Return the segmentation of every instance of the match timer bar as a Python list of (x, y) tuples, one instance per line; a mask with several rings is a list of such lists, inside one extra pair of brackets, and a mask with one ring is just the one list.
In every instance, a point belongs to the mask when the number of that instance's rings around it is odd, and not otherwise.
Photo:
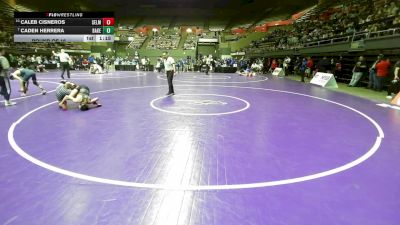
[(21, 35), (17, 34), (15, 35), (14, 36), (14, 42), (114, 42), (114, 35), (42, 35)]

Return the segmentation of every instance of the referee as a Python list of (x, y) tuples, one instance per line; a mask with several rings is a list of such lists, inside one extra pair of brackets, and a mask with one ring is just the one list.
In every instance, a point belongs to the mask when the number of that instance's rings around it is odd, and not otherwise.
[(67, 77), (70, 78), (70, 64), (69, 66), (70, 56), (66, 53), (65, 52), (62, 48), (60, 53), (56, 53), (53, 51), (52, 50), (53, 55), (59, 57), (60, 63), (60, 65), (62, 69), (61, 78), (64, 79), (64, 72), (67, 71)]
[(164, 52), (163, 54), (165, 71), (166, 71), (168, 83), (169, 89), (168, 93), (165, 95), (175, 95), (174, 90), (172, 80), (173, 82), (173, 77), (176, 71), (175, 64), (175, 60), (170, 56), (169, 56), (167, 52)]

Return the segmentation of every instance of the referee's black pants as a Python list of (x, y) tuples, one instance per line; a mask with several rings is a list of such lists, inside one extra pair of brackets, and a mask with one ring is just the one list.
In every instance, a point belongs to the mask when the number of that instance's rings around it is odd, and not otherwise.
[(210, 65), (206, 65), (206, 72), (205, 70), (206, 74), (207, 75), (208, 75), (210, 70)]
[(62, 68), (61, 78), (64, 79), (64, 74), (66, 70), (67, 72), (67, 77), (70, 78), (70, 66), (68, 62), (62, 62), (60, 63)]
[(169, 88), (168, 94), (174, 94), (173, 82), (171, 81), (173, 81), (174, 71), (172, 70), (170, 71), (165, 72), (167, 73), (168, 86)]

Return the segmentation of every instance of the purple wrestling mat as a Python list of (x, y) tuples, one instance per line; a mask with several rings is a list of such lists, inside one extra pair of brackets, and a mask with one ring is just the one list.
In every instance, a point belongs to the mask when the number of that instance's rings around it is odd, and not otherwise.
[(17, 81), (12, 81), (13, 97), (18, 105), (5, 108), (2, 101), (0, 108), (0, 224), (41, 225), (109, 224), (178, 225), (244, 225), (248, 224), (299, 225), (400, 225), (400, 149), (398, 142), (400, 131), (400, 110), (380, 107), (374, 102), (303, 83), (267, 76), (249, 78), (231, 74), (213, 74), (209, 76), (199, 73), (178, 74), (174, 80), (176, 95), (165, 97), (168, 90), (165, 75), (148, 72), (115, 72), (103, 75), (91, 75), (83, 71), (72, 71), (72, 81), (89, 86), (93, 97), (99, 97), (103, 107), (81, 112), (72, 103), (69, 111), (62, 111), (57, 107), (54, 91), (60, 78), (57, 72), (38, 74), (38, 81), (50, 92), (43, 96), (35, 86), (30, 85), (29, 96), (19, 97)]

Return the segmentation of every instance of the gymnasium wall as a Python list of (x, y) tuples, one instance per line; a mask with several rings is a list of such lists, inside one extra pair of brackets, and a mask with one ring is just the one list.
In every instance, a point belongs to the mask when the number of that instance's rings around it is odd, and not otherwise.
[(198, 54), (205, 55), (210, 55), (210, 54), (214, 56), (215, 57), (217, 57), (218, 56), (217, 47), (216, 45), (208, 46), (210, 45), (198, 45)]
[(102, 53), (106, 52), (106, 50), (110, 48), (113, 49), (114, 47), (112, 43), (96, 43), (96, 45), (91, 45), (90, 48), (91, 52), (94, 53)]
[[(165, 50), (144, 49), (133, 50), (131, 49), (126, 50), (124, 46), (120, 45), (116, 45), (116, 53), (117, 57), (135, 56), (134, 55), (136, 50), (140, 56), (143, 57), (149, 57), (150, 60), (152, 64), (155, 64), (158, 57), (162, 56), (162, 55)], [(188, 56), (195, 58), (196, 56), (196, 51), (194, 50), (187, 50), (179, 49), (177, 50), (167, 50), (167, 51), (171, 56), (177, 60), (178, 59), (185, 58)]]
[(242, 38), (237, 41), (232, 42), (228, 42), (231, 50), (233, 52), (235, 52), (245, 47), (249, 46), (252, 41), (261, 39), (263, 37), (268, 33), (262, 32), (255, 32), (253, 33), (248, 33), (246, 37), (244, 38)]

